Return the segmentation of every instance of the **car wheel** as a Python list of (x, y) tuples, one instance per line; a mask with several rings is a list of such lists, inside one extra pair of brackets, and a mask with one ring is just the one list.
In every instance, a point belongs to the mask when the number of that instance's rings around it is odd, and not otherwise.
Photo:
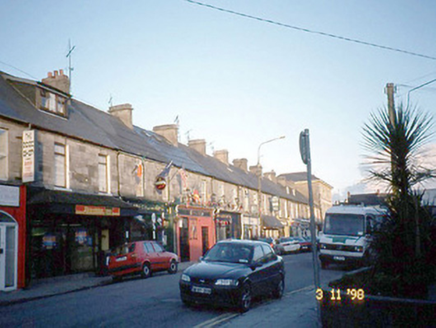
[(182, 298), (182, 303), (187, 307), (193, 306), (192, 305), (192, 303), (191, 302), (187, 300)]
[(174, 274), (177, 273), (178, 267), (178, 265), (176, 261), (172, 260), (170, 264), (170, 266), (168, 270), (169, 275), (170, 274)]
[(252, 297), (251, 292), (251, 288), (249, 284), (247, 283), (245, 283), (242, 287), (239, 303), (239, 310), (242, 312), (246, 312), (250, 309), (251, 305)]
[(148, 278), (150, 277), (152, 272), (151, 273), (150, 265), (147, 263), (146, 262), (143, 266), (141, 273), (141, 276), (144, 278)]
[(273, 297), (279, 299), (283, 296), (285, 287), (285, 283), (284, 278), (285, 277), (281, 276), (280, 280), (277, 284), (273, 292)]

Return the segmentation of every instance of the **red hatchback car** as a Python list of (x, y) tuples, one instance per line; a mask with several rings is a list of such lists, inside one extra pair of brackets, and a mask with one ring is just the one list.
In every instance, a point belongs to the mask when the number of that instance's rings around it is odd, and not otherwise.
[(108, 266), (109, 273), (113, 278), (115, 280), (120, 280), (123, 276), (128, 275), (141, 274), (143, 278), (147, 278), (151, 276), (153, 272), (162, 271), (166, 270), (171, 274), (176, 273), (178, 268), (178, 256), (173, 253), (165, 251), (161, 245), (154, 241), (137, 241), (120, 246), (114, 249), (109, 257)]

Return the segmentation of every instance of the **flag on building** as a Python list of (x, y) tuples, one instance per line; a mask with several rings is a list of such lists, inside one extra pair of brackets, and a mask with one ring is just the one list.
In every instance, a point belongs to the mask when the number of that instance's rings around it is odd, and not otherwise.
[(183, 168), (179, 170), (179, 174), (181, 178), (182, 186), (182, 190), (187, 190), (188, 188), (187, 180), (187, 176), (186, 172)]
[(161, 173), (156, 177), (155, 186), (158, 191), (165, 189), (167, 182), (167, 180), (166, 182), (171, 167), (173, 162), (171, 161), (172, 162), (168, 163)]

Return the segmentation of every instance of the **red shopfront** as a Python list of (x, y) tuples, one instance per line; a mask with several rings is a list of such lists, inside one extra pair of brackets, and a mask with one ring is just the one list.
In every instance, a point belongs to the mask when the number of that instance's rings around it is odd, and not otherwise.
[(215, 228), (213, 209), (202, 207), (189, 207), (180, 205), (177, 210), (178, 220), (178, 254), (182, 262), (183, 261), (196, 261), (210, 248), (216, 243)]
[(25, 268), (26, 246), (26, 186), (22, 186), (0, 185), (0, 291), (9, 291), (25, 287)]

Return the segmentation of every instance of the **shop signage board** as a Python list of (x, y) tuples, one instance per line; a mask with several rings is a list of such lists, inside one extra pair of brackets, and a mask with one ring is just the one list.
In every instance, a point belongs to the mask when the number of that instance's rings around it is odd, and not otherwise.
[(0, 206), (8, 206), (19, 207), (19, 187), (13, 186), (0, 185)]
[(120, 208), (112, 207), (96, 206), (80, 205), (76, 205), (75, 208), (75, 214), (80, 215), (104, 216), (120, 216)]
[(29, 182), (33, 182), (35, 179), (35, 150), (36, 138), (35, 130), (27, 130), (23, 131), (22, 142), (22, 179), (23, 183)]

